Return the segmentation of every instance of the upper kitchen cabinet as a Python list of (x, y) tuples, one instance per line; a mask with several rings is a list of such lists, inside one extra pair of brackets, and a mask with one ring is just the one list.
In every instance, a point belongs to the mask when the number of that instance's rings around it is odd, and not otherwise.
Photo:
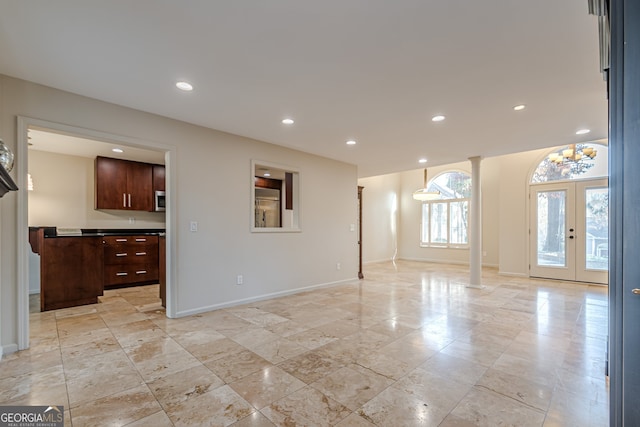
[(95, 178), (96, 185), (95, 202), (96, 209), (110, 209), (148, 211), (154, 211), (153, 200), (153, 165), (145, 163), (102, 157), (96, 157)]
[(165, 165), (157, 165), (153, 164), (153, 189), (154, 193), (157, 191), (165, 191)]

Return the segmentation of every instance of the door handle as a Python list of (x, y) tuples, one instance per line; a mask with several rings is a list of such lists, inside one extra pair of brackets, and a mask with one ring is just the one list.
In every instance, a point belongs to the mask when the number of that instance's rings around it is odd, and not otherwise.
[(631, 292), (635, 295), (640, 295), (640, 289), (636, 288), (634, 290), (633, 288)]

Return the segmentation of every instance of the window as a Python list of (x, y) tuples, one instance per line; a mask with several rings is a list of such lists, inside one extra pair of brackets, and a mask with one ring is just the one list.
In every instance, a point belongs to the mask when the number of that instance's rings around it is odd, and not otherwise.
[(293, 232), (300, 231), (299, 226), (299, 172), (289, 167), (266, 162), (252, 161), (251, 174), (252, 183), (251, 218), (251, 232)]
[(608, 148), (606, 145), (594, 143), (583, 143), (566, 146), (551, 153), (540, 162), (533, 175), (531, 181), (533, 184), (546, 182), (582, 179), (602, 178), (608, 176)]
[(438, 191), (440, 194), (439, 198), (423, 202), (422, 210), (421, 247), (468, 247), (468, 225), (469, 203), (471, 191), (471, 178), (467, 173), (454, 171), (442, 173), (430, 181), (427, 187), (428, 191)]

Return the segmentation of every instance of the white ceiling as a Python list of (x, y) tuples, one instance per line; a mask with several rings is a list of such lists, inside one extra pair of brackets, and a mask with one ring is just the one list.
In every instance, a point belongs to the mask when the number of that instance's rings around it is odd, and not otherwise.
[[(356, 164), (361, 177), (419, 168), (418, 158), (427, 157), (429, 166), (455, 162), (479, 155), (487, 157), (532, 149), (600, 139), (607, 136), (606, 86), (599, 72), (596, 18), (587, 14), (587, 0), (444, 0), (328, 0), (317, 2), (294, 0), (245, 0), (223, 1), (199, 0), (115, 0), (92, 2), (84, 0), (0, 0), (0, 73), (114, 103)], [(174, 87), (177, 80), (188, 80), (196, 90), (185, 94)], [(448, 118), (439, 124), (429, 118), (442, 113)], [(576, 129), (591, 128), (589, 135), (576, 136)], [(291, 127), (280, 123), (286, 116), (296, 120)], [(513, 105), (524, 103), (527, 109), (515, 113)], [(347, 139), (357, 139), (358, 145), (346, 146)]]
[[(63, 134), (37, 129), (29, 129), (29, 149), (32, 150), (49, 152), (82, 157), (93, 158), (100, 156), (158, 164), (165, 164), (165, 153), (160, 151), (155, 151), (120, 145)], [(122, 152), (113, 152), (113, 148), (122, 150)]]

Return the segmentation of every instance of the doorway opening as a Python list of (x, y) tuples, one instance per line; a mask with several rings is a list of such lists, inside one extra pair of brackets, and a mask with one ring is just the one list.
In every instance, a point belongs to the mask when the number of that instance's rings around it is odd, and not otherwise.
[[(166, 266), (166, 315), (171, 318), (175, 316), (172, 259), (175, 252), (172, 228), (174, 206), (171, 199), (172, 187), (171, 160), (175, 154), (175, 147), (35, 119), (18, 117), (18, 141), (20, 178), (25, 183), (30, 182), (31, 191), (21, 193), (18, 198), (19, 259), (18, 284), (18, 346), (20, 350), (29, 348), (29, 320), (30, 302), (39, 291), (39, 278), (35, 276), (38, 271), (29, 242), (29, 226), (53, 226), (69, 229), (164, 229), (166, 237), (166, 251), (163, 260)], [(166, 166), (166, 212), (120, 211), (95, 211), (94, 206), (94, 168), (96, 156), (104, 155), (125, 160)], [(68, 179), (58, 187), (64, 194), (50, 194), (53, 190), (52, 182), (66, 174)], [(66, 220), (64, 212), (46, 212), (52, 209), (61, 209), (66, 205), (75, 210), (68, 215), (71, 219)], [(70, 165), (75, 166), (77, 175), (63, 170)], [(54, 198), (65, 199), (67, 203), (58, 203)], [(76, 202), (73, 198), (82, 199)]]
[[(530, 243), (530, 276), (562, 280), (604, 284), (608, 284), (608, 262), (609, 254), (608, 231), (608, 152), (606, 144), (590, 143), (556, 150), (539, 163), (533, 174), (529, 187), (530, 205), (530, 225), (529, 229)], [(589, 153), (593, 156), (585, 160), (575, 155), (577, 150)], [(572, 149), (574, 158), (569, 157)]]

